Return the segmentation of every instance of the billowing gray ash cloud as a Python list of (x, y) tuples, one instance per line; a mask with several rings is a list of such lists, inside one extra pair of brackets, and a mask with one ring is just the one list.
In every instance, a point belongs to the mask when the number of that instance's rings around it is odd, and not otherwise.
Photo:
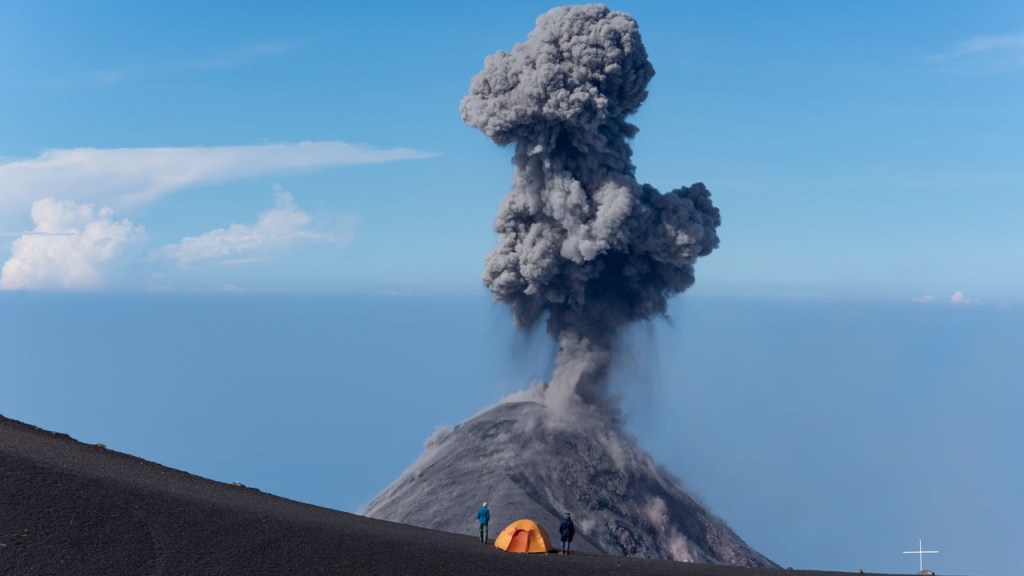
[(718, 247), (719, 212), (702, 183), (663, 194), (650, 185), (637, 183), (629, 140), (638, 130), (626, 120), (647, 98), (646, 88), (654, 73), (634, 20), (630, 15), (593, 4), (556, 8), (538, 18), (536, 29), (510, 52), (500, 51), (488, 57), (461, 104), (462, 119), (501, 145), (515, 144), (513, 187), (503, 201), (495, 223), (499, 243), (488, 257), (483, 279), (497, 299), (511, 306), (517, 326), (529, 327), (546, 317), (548, 333), (560, 344), (556, 368), (545, 394), (545, 403), (558, 409), (581, 403), (607, 409), (605, 384), (615, 338), (622, 325), (665, 313), (668, 298), (694, 284), (694, 261)]

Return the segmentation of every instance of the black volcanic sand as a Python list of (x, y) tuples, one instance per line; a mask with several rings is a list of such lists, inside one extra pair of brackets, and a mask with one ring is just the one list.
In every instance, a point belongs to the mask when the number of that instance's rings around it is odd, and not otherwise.
[(632, 575), (725, 576), (842, 574), (782, 569), (743, 568), (595, 555), (525, 555), (508, 553), (481, 544), (476, 538), (381, 521), (288, 500), (248, 488), (212, 481), (111, 450), (87, 444), (0, 416), (0, 575), (84, 574), (102, 576), (199, 575), (417, 575), (421, 574), (538, 576), (547, 575)]

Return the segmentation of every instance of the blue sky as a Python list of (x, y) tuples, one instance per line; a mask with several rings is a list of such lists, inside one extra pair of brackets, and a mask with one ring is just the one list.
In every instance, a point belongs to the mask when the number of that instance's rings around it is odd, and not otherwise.
[[(0, 2), (0, 201), (1, 413), (223, 480), (239, 480), (298, 499), (355, 511), (408, 466), (435, 425), (456, 423), (550, 369), (551, 351), (545, 341), (517, 341), (506, 312), (489, 304), (478, 277), (495, 237), (490, 225), (511, 178), (510, 153), (460, 121), (458, 105), (487, 55), (525, 39), (537, 16), (555, 4), (528, 1), (499, 3), (29, 2)], [(929, 526), (941, 525), (942, 571), (996, 575), (1020, 572), (1009, 555), (989, 561), (984, 542), (952, 526), (968, 526), (1011, 549), (1020, 539), (1024, 505), (1014, 493), (1024, 475), (1007, 439), (1023, 432), (1006, 407), (1022, 408), (1012, 350), (1020, 349), (1024, 258), (1024, 6), (1018, 2), (636, 2), (609, 4), (636, 17), (656, 74), (634, 123), (641, 129), (632, 143), (638, 179), (665, 190), (703, 180), (722, 212), (721, 247), (697, 265), (697, 284), (673, 304), (674, 323), (631, 335), (644, 351), (632, 365), (649, 385), (622, 394), (640, 440), (755, 546), (784, 565), (898, 571), (915, 567), (893, 550), (911, 549)], [(869, 486), (889, 515), (852, 504), (864, 495), (830, 448), (836, 445), (864, 468), (901, 471)], [(762, 490), (744, 484), (750, 459), (767, 467)], [(918, 443), (955, 447), (927, 456), (907, 456)], [(932, 468), (944, 471), (933, 489), (917, 485)], [(730, 409), (746, 424), (723, 430)], [(788, 413), (808, 397), (807, 412)], [(309, 433), (321, 443), (297, 445)]]
[[(476, 291), (481, 258), (489, 250), (493, 213), (510, 180), (509, 154), (460, 121), (457, 105), (486, 55), (524, 38), (548, 3), (439, 4), (303, 3), (286, 8), (272, 3), (170, 3), (140, 6), (125, 2), (5, 2), (2, 9), (0, 177), (0, 258), (22, 262), (22, 274), (9, 267), (5, 288), (119, 290)], [(1020, 253), (1024, 147), (1022, 11), (1016, 3), (705, 3), (627, 2), (618, 7), (636, 16), (657, 74), (635, 122), (641, 130), (634, 142), (638, 178), (664, 190), (704, 180), (723, 212), (722, 247), (700, 269), (699, 293), (784, 297), (949, 298), (956, 290), (989, 303), (1018, 299), (1024, 285)], [(40, 212), (41, 225), (32, 218), (31, 204), (50, 198), (59, 202)], [(92, 236), (41, 235), (82, 229), (94, 222)], [(73, 253), (81, 270), (47, 260)]]

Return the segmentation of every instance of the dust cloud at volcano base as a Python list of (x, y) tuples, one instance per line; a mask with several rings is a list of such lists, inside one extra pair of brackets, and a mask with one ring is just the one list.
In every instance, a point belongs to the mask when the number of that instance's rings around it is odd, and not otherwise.
[(633, 17), (597, 4), (556, 8), (541, 16), (526, 41), (489, 56), (461, 104), (462, 119), (500, 145), (513, 145), (513, 181), (496, 217), (497, 244), (487, 258), (482, 280), (497, 300), (511, 307), (516, 328), (529, 328), (543, 322), (559, 351), (550, 381), (513, 396), (455, 428), (432, 436), (422, 457), (363, 510), (368, 516), (461, 533), (474, 531), (472, 511), (482, 501), (490, 502), (497, 525), (528, 516), (554, 529), (565, 510), (573, 513), (582, 550), (687, 561), (759, 566), (773, 566), (688, 495), (624, 433), (606, 384), (618, 335), (625, 325), (665, 315), (668, 300), (694, 283), (694, 262), (718, 247), (719, 212), (702, 183), (664, 193), (636, 181), (628, 140), (639, 130), (626, 120), (647, 98), (647, 86), (654, 73)]

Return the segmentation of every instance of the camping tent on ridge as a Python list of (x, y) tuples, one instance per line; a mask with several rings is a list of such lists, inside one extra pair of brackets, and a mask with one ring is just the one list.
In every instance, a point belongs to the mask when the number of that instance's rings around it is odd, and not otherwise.
[(509, 552), (530, 553), (546, 553), (554, 548), (544, 528), (531, 519), (521, 519), (510, 524), (495, 538), (495, 547)]

